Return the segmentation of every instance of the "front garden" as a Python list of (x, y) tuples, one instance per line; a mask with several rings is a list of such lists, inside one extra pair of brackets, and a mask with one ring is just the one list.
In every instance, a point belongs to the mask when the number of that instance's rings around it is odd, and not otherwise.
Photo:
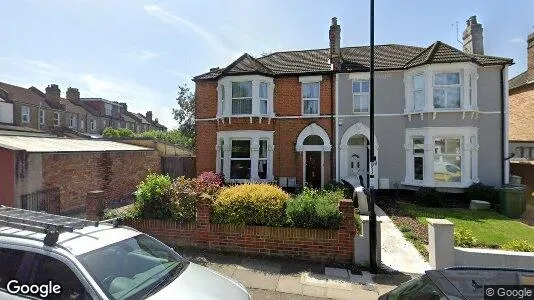
[[(378, 198), (377, 203), (389, 216), (403, 234), (419, 251), (424, 257), (428, 258), (428, 235), (427, 218), (446, 219), (455, 224), (454, 229), (455, 246), (469, 248), (483, 248), (500, 249), (516, 251), (534, 252), (534, 228), (523, 223), (498, 213), (498, 195), (495, 190), (490, 187), (479, 184), (468, 189), (464, 195), (455, 195), (440, 193), (433, 189), (423, 188), (410, 197), (402, 197), (396, 201), (386, 197)], [(491, 210), (472, 210), (468, 208), (469, 199), (483, 199), (491, 203)]]

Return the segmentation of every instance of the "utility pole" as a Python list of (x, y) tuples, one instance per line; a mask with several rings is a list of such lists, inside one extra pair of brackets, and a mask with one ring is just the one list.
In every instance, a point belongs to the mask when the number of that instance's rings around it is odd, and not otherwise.
[(374, 116), (374, 60), (374, 0), (370, 0), (370, 101), (369, 105), (370, 111), (370, 159), (370, 165), (372, 174), (369, 178), (368, 183), (369, 195), (368, 200), (369, 212), (370, 256), (370, 264), (371, 272), (376, 274), (378, 270), (376, 258), (377, 238), (376, 224), (375, 197), (374, 187), (371, 183), (371, 180), (374, 181), (374, 165), (376, 161), (374, 147)]

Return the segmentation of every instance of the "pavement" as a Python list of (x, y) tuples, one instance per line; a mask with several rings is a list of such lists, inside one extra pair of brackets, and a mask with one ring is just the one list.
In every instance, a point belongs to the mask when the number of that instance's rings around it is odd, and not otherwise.
[(396, 227), (392, 221), (380, 207), (375, 206), (377, 217), (381, 222), (381, 262), (384, 268), (389, 270), (413, 275), (424, 274), (425, 271), (431, 269), (430, 265), (413, 245), (413, 244), (406, 240), (400, 230)]
[(237, 280), (246, 286), (254, 299), (293, 299), (297, 300), (304, 299), (377, 299), (379, 295), (386, 293), (401, 283), (411, 279), (411, 277), (400, 273), (394, 273), (373, 275), (364, 270), (360, 270), (353, 266), (333, 265), (326, 265), (319, 263), (303, 261), (268, 258), (247, 257), (243, 256), (222, 254), (195, 249), (177, 249), (179, 253), (195, 263), (203, 265), (229, 277)]

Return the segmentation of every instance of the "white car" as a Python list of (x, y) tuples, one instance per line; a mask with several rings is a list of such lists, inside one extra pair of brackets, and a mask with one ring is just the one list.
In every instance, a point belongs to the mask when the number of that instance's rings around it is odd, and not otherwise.
[(249, 300), (250, 296), (245, 287), (238, 282), (214, 271), (186, 260), (172, 249), (159, 241), (143, 233), (131, 228), (103, 222), (94, 222), (0, 206), (0, 299), (145, 299), (192, 299), (196, 300), (219, 299)]

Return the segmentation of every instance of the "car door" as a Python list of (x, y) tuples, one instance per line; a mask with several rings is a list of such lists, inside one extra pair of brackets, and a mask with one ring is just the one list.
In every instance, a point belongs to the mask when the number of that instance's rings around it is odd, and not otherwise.
[[(47, 255), (41, 251), (30, 251), (26, 249), (17, 249), (0, 246), (0, 263), (2, 267), (0, 269), (0, 299), (63, 299), (90, 300), (96, 298), (90, 295), (95, 292), (88, 292), (84, 284), (87, 284), (85, 280), (81, 281), (76, 273), (66, 264), (58, 259), (59, 255), (46, 251), (50, 255)], [(60, 294), (50, 294), (45, 297), (38, 294), (27, 294), (21, 293), (13, 294), (13, 283), (9, 291), (7, 285), (11, 280), (16, 280), (20, 284), (41, 286), (42, 285), (60, 285)]]

